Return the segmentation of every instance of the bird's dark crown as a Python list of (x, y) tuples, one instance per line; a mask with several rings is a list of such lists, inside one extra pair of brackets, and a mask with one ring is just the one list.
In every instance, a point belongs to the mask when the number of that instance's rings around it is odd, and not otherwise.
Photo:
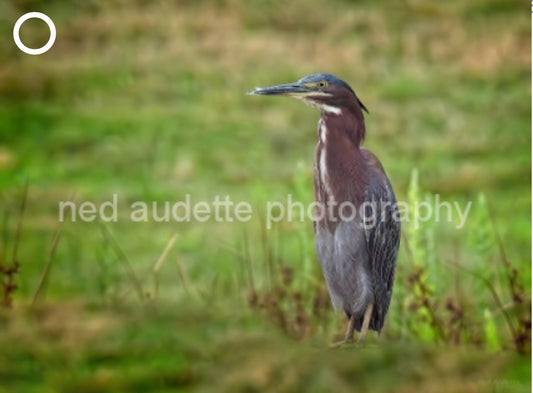
[(316, 73), (304, 77), (299, 80), (298, 83), (307, 84), (325, 82), (329, 86), (336, 86), (348, 89), (350, 91), (355, 95), (353, 89), (344, 81), (334, 75), (325, 73)]

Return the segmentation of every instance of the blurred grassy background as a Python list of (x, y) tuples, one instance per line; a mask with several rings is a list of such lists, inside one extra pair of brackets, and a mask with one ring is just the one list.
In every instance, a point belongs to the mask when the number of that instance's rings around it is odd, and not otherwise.
[[(419, 245), (425, 252), (424, 280), (413, 285), (417, 270), (406, 238), (400, 252), (396, 290), (387, 326), (379, 342), (403, 343), (369, 355), (372, 364), (382, 364), (413, 345), (448, 345), (455, 340), (424, 335), (410, 324), (413, 303), (409, 295), (423, 284), (430, 288), (433, 309), (442, 310), (443, 327), (452, 329), (453, 315), (472, 326), (455, 343), (500, 351), (514, 347), (503, 311), (515, 312), (497, 240), (498, 234), (526, 295), (522, 302), (530, 301), (531, 271), (531, 49), (529, 9), (519, 2), (506, 0), (430, 2), (425, 0), (396, 2), (296, 1), (282, 5), (270, 0), (168, 1), (77, 1), (9, 0), (0, 4), (0, 192), (4, 216), (0, 261), (9, 266), (25, 181), (30, 186), (17, 259), (21, 268), (15, 276), (14, 308), (25, 308), (35, 294), (58, 227), (58, 200), (107, 202), (117, 192), (121, 214), (117, 223), (65, 223), (42, 297), (61, 309), (74, 299), (89, 303), (105, 317), (115, 308), (135, 301), (134, 281), (140, 281), (143, 302), (169, 310), (170, 320), (160, 315), (138, 316), (135, 308), (116, 317), (123, 342), (128, 343), (130, 323), (144, 324), (171, 347), (157, 346), (159, 352), (182, 349), (187, 367), (204, 367), (203, 358), (166, 330), (170, 323), (187, 324), (189, 309), (182, 304), (193, 299), (198, 308), (188, 340), (208, 345), (221, 358), (230, 344), (209, 331), (225, 317), (236, 318), (233, 337), (257, 334), (275, 348), (297, 354), (300, 346), (269, 329), (301, 313), (306, 323), (280, 329), (311, 342), (327, 343), (342, 330), (342, 317), (330, 311), (315, 256), (310, 222), (279, 223), (271, 232), (264, 229), (264, 207), (267, 200), (285, 200), (287, 193), (308, 204), (312, 199), (312, 161), (318, 112), (293, 101), (247, 97), (244, 93), (254, 87), (291, 81), (313, 72), (332, 72), (349, 82), (369, 109), (366, 146), (379, 155), (401, 200), (407, 200), (412, 170), (418, 168), (420, 196), (439, 194), (444, 201), (475, 202), (466, 227), (459, 231), (447, 222), (426, 226)], [(220, 195), (251, 202), (256, 213), (250, 223), (132, 223), (126, 218), (132, 201), (179, 201), (189, 192), (194, 202)], [(54, 47), (42, 56), (28, 56), (15, 47), (10, 33), (18, 16), (30, 11), (42, 11), (54, 19), (58, 34)], [(30, 328), (24, 345), (1, 354), (21, 361), (2, 377), (26, 378), (37, 366), (25, 354), (37, 341), (51, 351), (74, 351), (50, 339), (38, 328)], [(49, 38), (46, 25), (36, 19), (24, 23), (20, 34), (26, 46), (39, 47)], [(467, 392), (487, 387), (502, 391), (526, 389), (530, 381), (526, 367), (518, 367), (518, 375), (497, 384), (475, 384)], [(349, 379), (314, 359), (305, 365), (303, 374), (316, 367), (330, 386), (349, 386)], [(46, 382), (67, 391), (100, 363), (96, 359), (87, 370), (82, 360), (69, 360), (81, 369), (69, 383), (54, 375)], [(489, 355), (487, 370), (506, 370), (528, 361)], [(454, 265), (464, 266), (491, 282), (505, 304), (499, 308), (485, 282)], [(411, 356), (414, 365), (434, 356), (437, 362), (449, 362), (436, 349)], [(178, 239), (160, 261), (164, 263), (156, 277), (152, 268), (175, 233)], [(126, 352), (117, 357), (117, 362), (136, 374), (138, 367)], [(242, 362), (263, 350), (244, 340)], [(259, 370), (257, 378), (267, 387), (278, 371)], [(33, 317), (23, 313), (0, 321), (8, 326)], [(17, 337), (14, 329), (6, 329), (0, 338), (5, 344)], [(141, 337), (131, 342), (147, 350), (152, 342)], [(276, 293), (278, 280), (295, 301)], [(266, 311), (249, 318), (247, 304)], [(326, 355), (336, 365), (350, 354)], [(216, 371), (199, 372), (188, 387)], [(450, 391), (437, 382), (423, 391)], [(147, 381), (143, 381), (115, 389), (138, 389)], [(25, 386), (39, 386), (42, 380), (36, 377)], [(175, 359), (167, 352), (160, 364)], [(354, 364), (355, 376), (365, 371)], [(226, 314), (228, 308), (243, 311)]]

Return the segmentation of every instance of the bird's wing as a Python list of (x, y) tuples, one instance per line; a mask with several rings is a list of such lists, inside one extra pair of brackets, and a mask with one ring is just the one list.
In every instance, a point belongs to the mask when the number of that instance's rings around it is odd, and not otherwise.
[(372, 274), (375, 297), (374, 310), (370, 326), (376, 330), (381, 331), (390, 303), (395, 273), (396, 261), (399, 247), (401, 227), (396, 200), (392, 187), (378, 159), (371, 153), (365, 150), (364, 154), (371, 173), (365, 198), (365, 216), (364, 220), (366, 240)]

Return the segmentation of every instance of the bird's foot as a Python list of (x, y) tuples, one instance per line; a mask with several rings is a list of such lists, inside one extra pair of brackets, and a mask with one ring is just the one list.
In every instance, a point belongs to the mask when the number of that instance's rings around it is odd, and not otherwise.
[(360, 335), (356, 342), (353, 338), (346, 338), (340, 341), (330, 344), (329, 347), (330, 349), (343, 348), (353, 347), (354, 348), (362, 348), (366, 346), (366, 344), (365, 337)]
[(360, 336), (356, 343), (356, 346), (360, 348), (365, 346), (365, 338), (364, 336)]
[(354, 343), (353, 339), (346, 339), (330, 344), (329, 347), (330, 349), (345, 348), (349, 347), (354, 346), (355, 343)]

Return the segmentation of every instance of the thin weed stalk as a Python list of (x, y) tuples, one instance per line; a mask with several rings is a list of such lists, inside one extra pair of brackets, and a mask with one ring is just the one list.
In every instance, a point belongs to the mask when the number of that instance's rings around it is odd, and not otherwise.
[(120, 261), (122, 261), (127, 273), (127, 274), (138, 297), (141, 302), (144, 302), (145, 296), (142, 285), (135, 272), (127, 256), (118, 243), (116, 239), (111, 232), (105, 225), (101, 224), (101, 227), (104, 238), (107, 240), (116, 254)]
[(32, 307), (37, 303), (39, 299), (43, 297), (47, 286), (50, 275), (52, 265), (61, 236), (64, 223), (60, 222), (55, 232), (52, 240), (50, 249), (46, 263), (40, 276), (38, 284), (33, 296), (32, 301)]
[(170, 251), (176, 243), (179, 234), (174, 234), (170, 239), (159, 257), (154, 264), (152, 270), (153, 274), (154, 292), (154, 298), (157, 298), (159, 291), (159, 272), (164, 263), (165, 262)]
[[(11, 262), (9, 265), (7, 262), (3, 263), (0, 259), (0, 283), (2, 286), (2, 296), (0, 301), (0, 305), (7, 308), (11, 308), (13, 301), (13, 293), (18, 287), (15, 281), (15, 276), (18, 272), (20, 265), (18, 258), (18, 254), (19, 246), (21, 241), (23, 224), (26, 209), (28, 194), (28, 183), (26, 180), (21, 197), (21, 203), (14, 238)], [(4, 216), (4, 235), (3, 233), (4, 254), (7, 249), (7, 227), (8, 223), (7, 218), (7, 211)]]

